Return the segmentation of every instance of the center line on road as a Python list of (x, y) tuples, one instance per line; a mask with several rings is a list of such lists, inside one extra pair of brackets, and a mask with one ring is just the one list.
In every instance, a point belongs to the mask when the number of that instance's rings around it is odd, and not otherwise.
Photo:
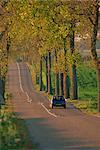
[(25, 92), (25, 93), (27, 97), (27, 100), (30, 104), (32, 102), (32, 98), (31, 100), (27, 92)]
[(21, 91), (24, 93), (24, 91), (22, 87), (21, 79), (21, 75), (19, 65), (20, 64), (16, 63), (18, 68), (19, 81)]
[(32, 98), (31, 100), (27, 92), (24, 91), (22, 85), (21, 79), (21, 75), (20, 68), (18, 63), (16, 63), (18, 68), (19, 81), (21, 91), (26, 94), (27, 98), (27, 100), (30, 104), (32, 102)]
[(41, 105), (47, 112), (49, 114), (55, 117), (57, 117), (57, 116), (49, 111), (43, 104), (42, 102)]

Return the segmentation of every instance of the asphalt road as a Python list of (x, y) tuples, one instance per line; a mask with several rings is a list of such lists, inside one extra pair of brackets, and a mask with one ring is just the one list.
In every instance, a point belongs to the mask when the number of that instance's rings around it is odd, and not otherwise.
[(34, 90), (34, 84), (32, 84), (32, 82), (29, 70), (26, 64), (22, 63), (16, 64), (18, 63), (14, 63), (9, 65), (8, 80), (8, 85), (9, 89), (13, 96), (12, 100), (13, 104), (13, 108), (16, 113), (20, 118), (24, 119), (26, 124), (28, 128), (30, 137), (33, 142), (33, 143), (37, 143), (38, 147), (39, 150), (100, 150), (100, 117), (90, 116), (84, 114), (78, 110), (73, 107), (68, 105), (66, 109), (60, 108), (54, 108), (53, 110), (49, 108), (49, 102), (46, 97), (39, 93)]

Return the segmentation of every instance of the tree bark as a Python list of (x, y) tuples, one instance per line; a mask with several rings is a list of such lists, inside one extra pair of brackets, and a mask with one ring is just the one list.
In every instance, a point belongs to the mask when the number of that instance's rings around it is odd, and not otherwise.
[(55, 73), (55, 95), (58, 96), (59, 94), (59, 73)]
[(64, 96), (66, 99), (70, 97), (70, 93), (69, 90), (70, 86), (69, 88), (69, 82), (68, 81), (69, 77), (65, 71), (63, 79), (64, 87)]
[(96, 44), (97, 36), (98, 26), (99, 12), (99, 6), (97, 5), (95, 6), (94, 7), (94, 11), (95, 13), (93, 21), (94, 19), (94, 21), (92, 25), (93, 26), (91, 38), (91, 51), (92, 57), (97, 67), (97, 65), (98, 59), (96, 49)]
[[(7, 55), (8, 57), (7, 52), (7, 43), (8, 39), (6, 38), (8, 38), (7, 23), (4, 19), (4, 18), (7, 13), (4, 7), (6, 6), (4, 4), (6, 3), (4, 1), (0, 1), (0, 12), (1, 10), (0, 15), (0, 30), (1, 28), (0, 33), (1, 31), (0, 38), (0, 45), (1, 51), (2, 53), (0, 57), (1, 57), (0, 60), (1, 60), (0, 65), (0, 85), (1, 83), (0, 88), (0, 93), (3, 97), (4, 98), (5, 88), (6, 70), (5, 72), (4, 67), (7, 67), (8, 63), (7, 65), (8, 61), (8, 59)], [(3, 70), (3, 74), (1, 73)]]
[(60, 80), (59, 78), (59, 82), (60, 86), (59, 85), (60, 89), (60, 93), (59, 91), (60, 95), (64, 95), (64, 94), (63, 81), (63, 73), (60, 73), (59, 76)]
[[(70, 98), (73, 99), (78, 99), (78, 90), (77, 81), (76, 66), (74, 61), (74, 64), (70, 65)], [(74, 42), (75, 43), (74, 39), (75, 41), (75, 35), (74, 31), (73, 27), (74, 29), (74, 25), (73, 23), (71, 28), (70, 35), (70, 46), (71, 56), (75, 51), (75, 49), (74, 44), (75, 46)]]
[(67, 81), (69, 80), (67, 80), (68, 74), (67, 61), (66, 55), (67, 53), (66, 42), (66, 38), (62, 39), (64, 40), (64, 46), (65, 60), (65, 70), (63, 75), (64, 75), (63, 79), (63, 83), (64, 89), (63, 87), (64, 92), (64, 96), (65, 98), (69, 98), (69, 92), (68, 94), (69, 89), (68, 91), (69, 87), (69, 85)]
[(7, 36), (8, 38), (7, 33), (7, 29), (5, 27), (5, 31), (3, 33), (2, 39), (3, 51), (5, 51), (7, 54)]
[(77, 81), (76, 68), (76, 66), (75, 65), (71, 65), (70, 70), (70, 98), (73, 99), (78, 99), (78, 94)]
[(48, 92), (48, 56), (45, 57), (46, 65), (46, 92)]
[(97, 69), (97, 75), (98, 87), (98, 106), (97, 104), (98, 108), (98, 112), (100, 112), (100, 62), (99, 65)]
[(42, 91), (42, 56), (40, 59), (40, 77), (39, 81), (40, 87), (40, 91)]
[(97, 76), (98, 90), (98, 107), (97, 105), (98, 109), (98, 112), (100, 112), (100, 61), (97, 55), (96, 48), (97, 33), (98, 29), (99, 14), (99, 9), (100, 5), (99, 7), (99, 1), (97, 0), (95, 0), (94, 11), (93, 24), (92, 25), (93, 27), (91, 37), (91, 51), (92, 57), (96, 66), (97, 72)]
[(55, 50), (55, 62), (56, 66), (55, 71), (55, 95), (59, 95), (59, 73), (57, 67), (57, 50)]
[(36, 84), (39, 84), (39, 76), (37, 72), (35, 78), (36, 76)]
[(48, 92), (50, 95), (52, 91), (51, 86), (51, 52), (48, 52)]

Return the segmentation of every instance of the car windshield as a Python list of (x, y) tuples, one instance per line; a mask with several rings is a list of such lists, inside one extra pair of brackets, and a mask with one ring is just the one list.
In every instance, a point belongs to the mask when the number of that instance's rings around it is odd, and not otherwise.
[(54, 95), (53, 100), (64, 100), (64, 97), (62, 96), (55, 96)]

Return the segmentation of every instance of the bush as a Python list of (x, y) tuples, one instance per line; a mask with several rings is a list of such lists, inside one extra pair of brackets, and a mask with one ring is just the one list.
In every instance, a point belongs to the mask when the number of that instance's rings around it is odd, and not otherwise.
[(18, 146), (18, 141), (20, 141), (20, 137), (16, 129), (16, 123), (15, 125), (16, 119), (13, 114), (7, 111), (6, 110), (4, 107), (1, 109), (0, 118), (0, 136), (1, 140), (0, 147), (1, 145), (1, 150), (7, 150), (13, 148), (13, 149), (17, 147), (15, 146)]

